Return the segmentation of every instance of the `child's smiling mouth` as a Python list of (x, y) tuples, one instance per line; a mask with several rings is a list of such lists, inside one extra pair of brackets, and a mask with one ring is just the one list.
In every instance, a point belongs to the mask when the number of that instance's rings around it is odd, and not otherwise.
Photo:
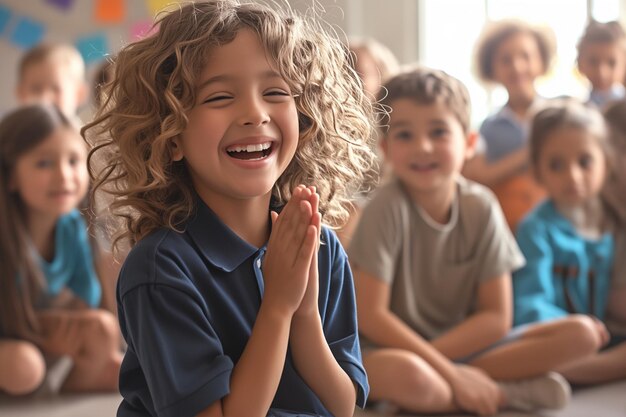
[(263, 143), (256, 144), (240, 145), (235, 145), (229, 146), (226, 150), (227, 154), (232, 157), (238, 159), (247, 160), (251, 160), (255, 161), (264, 159), (270, 155), (273, 149), (272, 142), (268, 141)]

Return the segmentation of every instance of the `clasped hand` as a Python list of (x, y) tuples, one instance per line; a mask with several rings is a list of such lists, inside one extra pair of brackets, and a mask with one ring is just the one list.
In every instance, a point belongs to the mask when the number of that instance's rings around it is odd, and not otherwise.
[(319, 282), (317, 260), (317, 256), (321, 226), (321, 215), (319, 211), (319, 197), (316, 193), (315, 187), (300, 185), (294, 189), (291, 198), (280, 213), (272, 212), (272, 228), (262, 269), (264, 278), (265, 289), (264, 302), (277, 309), (283, 314), (301, 316), (318, 313), (318, 292)]

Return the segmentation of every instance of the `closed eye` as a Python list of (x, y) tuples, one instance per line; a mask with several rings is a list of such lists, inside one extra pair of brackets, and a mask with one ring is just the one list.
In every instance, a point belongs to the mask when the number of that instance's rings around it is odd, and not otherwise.
[(214, 96), (209, 98), (202, 102), (205, 103), (213, 103), (231, 99), (233, 99), (233, 97), (232, 96), (224, 95), (217, 95), (219, 96)]
[(273, 102), (283, 102), (287, 100), (292, 98), (292, 95), (288, 92), (284, 90), (280, 89), (273, 89), (267, 91), (263, 93), (263, 95), (268, 101)]

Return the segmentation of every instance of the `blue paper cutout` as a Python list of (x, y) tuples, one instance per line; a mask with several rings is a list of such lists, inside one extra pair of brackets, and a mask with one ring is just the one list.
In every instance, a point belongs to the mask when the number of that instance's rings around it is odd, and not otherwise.
[(43, 24), (25, 17), (20, 17), (10, 37), (10, 41), (17, 46), (24, 49), (28, 49), (38, 44), (42, 39), (45, 33), (45, 29)]
[(10, 20), (11, 20), (12, 14), (10, 9), (4, 6), (0, 5), (0, 35), (3, 34)]
[(105, 35), (100, 33), (78, 39), (75, 45), (80, 52), (86, 64), (100, 61), (105, 57), (109, 55), (108, 44)]

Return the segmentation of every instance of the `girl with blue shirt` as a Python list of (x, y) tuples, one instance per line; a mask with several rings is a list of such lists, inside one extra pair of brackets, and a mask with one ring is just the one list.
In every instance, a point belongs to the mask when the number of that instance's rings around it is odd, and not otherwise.
[[(125, 47), (116, 57), (115, 75), (108, 89), (109, 95), (96, 119), (85, 128), (87, 138), (93, 131), (96, 148), (92, 151), (95, 186), (113, 193), (112, 209), (124, 222), (116, 242), (129, 241), (132, 247), (122, 267), (117, 292), (120, 325), (128, 347), (121, 369), (120, 388), (123, 398), (117, 416), (353, 416), (355, 404), (362, 407), (369, 390), (359, 348), (352, 277), (344, 251), (333, 232), (320, 223), (339, 225), (347, 217), (350, 198), (377, 160), (369, 142), (373, 136), (372, 111), (344, 46), (310, 15), (304, 20), (289, 10), (230, 0), (216, 0), (184, 5), (159, 19), (159, 33)], [(100, 155), (105, 166), (95, 162)]]
[(84, 142), (67, 117), (55, 107), (48, 105), (31, 105), (16, 110), (5, 116), (0, 125), (0, 203), (2, 210), (0, 218), (0, 390), (13, 395), (25, 394), (34, 391), (45, 377), (46, 363), (61, 355), (71, 356), (73, 366), (61, 388), (67, 391), (116, 391), (121, 357), (119, 350), (119, 330), (111, 313), (98, 309), (102, 296), (102, 289), (96, 273), (86, 225), (77, 207), (86, 195), (89, 181), (86, 163), (87, 150)]
[[(536, 178), (546, 188), (549, 198), (528, 214), (519, 226), (516, 237), (527, 261), (526, 265), (514, 273), (514, 320), (516, 325), (540, 321), (557, 320), (572, 314), (586, 315), (593, 318), (596, 338), (603, 347), (609, 342), (610, 336), (604, 324), (615, 254), (612, 221), (600, 196), (608, 171), (608, 142), (606, 128), (601, 114), (577, 101), (571, 99), (555, 101), (534, 117), (530, 138), (530, 156)], [(560, 372), (571, 382), (578, 384), (601, 383), (626, 377), (626, 343), (621, 343), (567, 367)]]

